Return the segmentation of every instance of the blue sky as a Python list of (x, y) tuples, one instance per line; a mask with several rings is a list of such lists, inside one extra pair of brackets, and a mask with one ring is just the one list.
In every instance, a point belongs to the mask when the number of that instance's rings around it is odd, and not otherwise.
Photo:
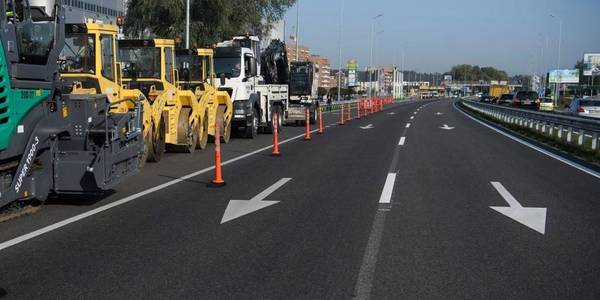
[[(358, 59), (361, 68), (368, 65), (371, 18), (381, 12), (385, 15), (376, 21), (376, 32), (384, 30), (375, 39), (375, 63), (379, 65), (388, 64), (400, 64), (402, 51), (405, 58), (405, 69), (427, 72), (445, 72), (454, 65), (464, 63), (492, 66), (505, 70), (512, 74), (529, 74), (536, 70), (555, 68), (557, 64), (559, 22), (548, 15), (554, 14), (563, 19), (563, 30), (561, 66), (571, 68), (584, 52), (600, 52), (600, 0), (415, 0), (408, 1), (376, 0), (300, 0), (300, 43), (309, 47), (314, 54), (320, 54), (330, 59), (334, 69), (338, 67), (338, 41), (341, 3), (344, 2), (343, 61), (352, 58)], [(296, 7), (292, 7), (286, 14), (286, 34), (288, 38), (296, 23)]]

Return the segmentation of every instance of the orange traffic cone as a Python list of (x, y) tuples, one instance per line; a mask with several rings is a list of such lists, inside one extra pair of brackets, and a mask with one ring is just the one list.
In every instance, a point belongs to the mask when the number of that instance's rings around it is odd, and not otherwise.
[(339, 125), (343, 125), (345, 124), (344, 113), (344, 105), (345, 104), (341, 103), (341, 120)]
[(271, 155), (276, 157), (280, 156), (279, 146), (278, 137), (278, 126), (279, 122), (278, 118), (278, 114), (279, 113), (275, 112), (273, 122), (273, 150)]
[(220, 126), (218, 118), (217, 119), (215, 125), (215, 176), (213, 180), (212, 181), (212, 185), (218, 187), (224, 186), (226, 184), (223, 178), (222, 174), (221, 157), (220, 134)]
[(310, 141), (311, 140), (310, 131), (310, 114), (309, 109), (310, 108), (306, 107), (306, 116), (305, 120), (306, 128), (305, 139), (306, 141)]
[(318, 134), (322, 134), (324, 133), (323, 124), (322, 115), (322, 111), (319, 106), (318, 110), (319, 126)]

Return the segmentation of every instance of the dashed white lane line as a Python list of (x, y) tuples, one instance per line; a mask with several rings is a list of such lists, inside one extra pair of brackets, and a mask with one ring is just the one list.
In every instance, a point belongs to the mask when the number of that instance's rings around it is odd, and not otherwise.
[(410, 128), (411, 124), (412, 123), (407, 123), (406, 126), (406, 128)]
[(406, 137), (402, 136), (404, 137), (401, 137), (398, 144), (399, 146), (403, 146), (405, 143)]
[(380, 198), (379, 203), (390, 203), (395, 182), (397, 173), (388, 173)]
[(413, 120), (414, 118), (414, 116), (411, 116), (410, 119)]

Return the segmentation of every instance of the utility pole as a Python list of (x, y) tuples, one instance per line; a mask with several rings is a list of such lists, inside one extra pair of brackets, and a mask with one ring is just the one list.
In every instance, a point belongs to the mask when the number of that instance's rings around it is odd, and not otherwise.
[(342, 33), (343, 27), (344, 5), (344, 0), (341, 0), (340, 14), (340, 18), (339, 39), (339, 56), (338, 81), (337, 100), (340, 101), (341, 99), (341, 85), (342, 63)]
[(558, 101), (560, 97), (560, 93), (561, 75), (560, 71), (561, 59), (561, 53), (562, 31), (563, 23), (562, 19), (556, 16), (551, 14), (550, 16), (555, 19), (559, 20), (559, 32), (558, 49), (557, 70), (557, 76), (556, 81), (557, 79), (556, 88), (555, 101), (554, 105), (556, 106), (558, 105)]
[(296, 43), (296, 55), (295, 60), (298, 61), (299, 61), (299, 20), (300, 4), (300, 0), (298, 0), (297, 3), (297, 10), (296, 29), (296, 37), (295, 35)]
[(369, 75), (369, 90), (368, 97), (372, 99), (372, 94), (373, 86), (372, 79), (373, 59), (373, 52), (374, 34), (374, 30), (375, 20), (383, 16), (383, 14), (378, 14), (372, 18), (371, 29), (370, 54)]
[(190, 0), (187, 0), (186, 3), (186, 41), (185, 45), (186, 49), (190, 49), (190, 26)]

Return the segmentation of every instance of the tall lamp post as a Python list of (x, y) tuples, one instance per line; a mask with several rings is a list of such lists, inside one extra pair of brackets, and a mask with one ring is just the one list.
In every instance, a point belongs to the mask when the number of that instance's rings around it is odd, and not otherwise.
[(556, 77), (557, 82), (556, 84), (555, 101), (554, 105), (557, 107), (560, 94), (561, 75), (560, 71), (561, 59), (561, 50), (562, 34), (563, 20), (560, 18), (552, 14), (550, 14), (550, 18), (551, 17), (558, 20), (559, 22), (559, 30), (558, 49), (557, 70), (557, 79)]
[(341, 84), (342, 62), (342, 33), (343, 27), (344, 5), (344, 0), (341, 0), (340, 14), (340, 18), (339, 39), (339, 55), (338, 60), (339, 58), (338, 79), (337, 100), (340, 101), (341, 99)]
[(372, 91), (373, 87), (372, 78), (373, 58), (373, 54), (374, 34), (374, 30), (375, 20), (383, 16), (383, 14), (378, 14), (372, 18), (371, 31), (370, 55), (369, 74), (369, 92), (368, 94), (369, 98), (372, 98)]

